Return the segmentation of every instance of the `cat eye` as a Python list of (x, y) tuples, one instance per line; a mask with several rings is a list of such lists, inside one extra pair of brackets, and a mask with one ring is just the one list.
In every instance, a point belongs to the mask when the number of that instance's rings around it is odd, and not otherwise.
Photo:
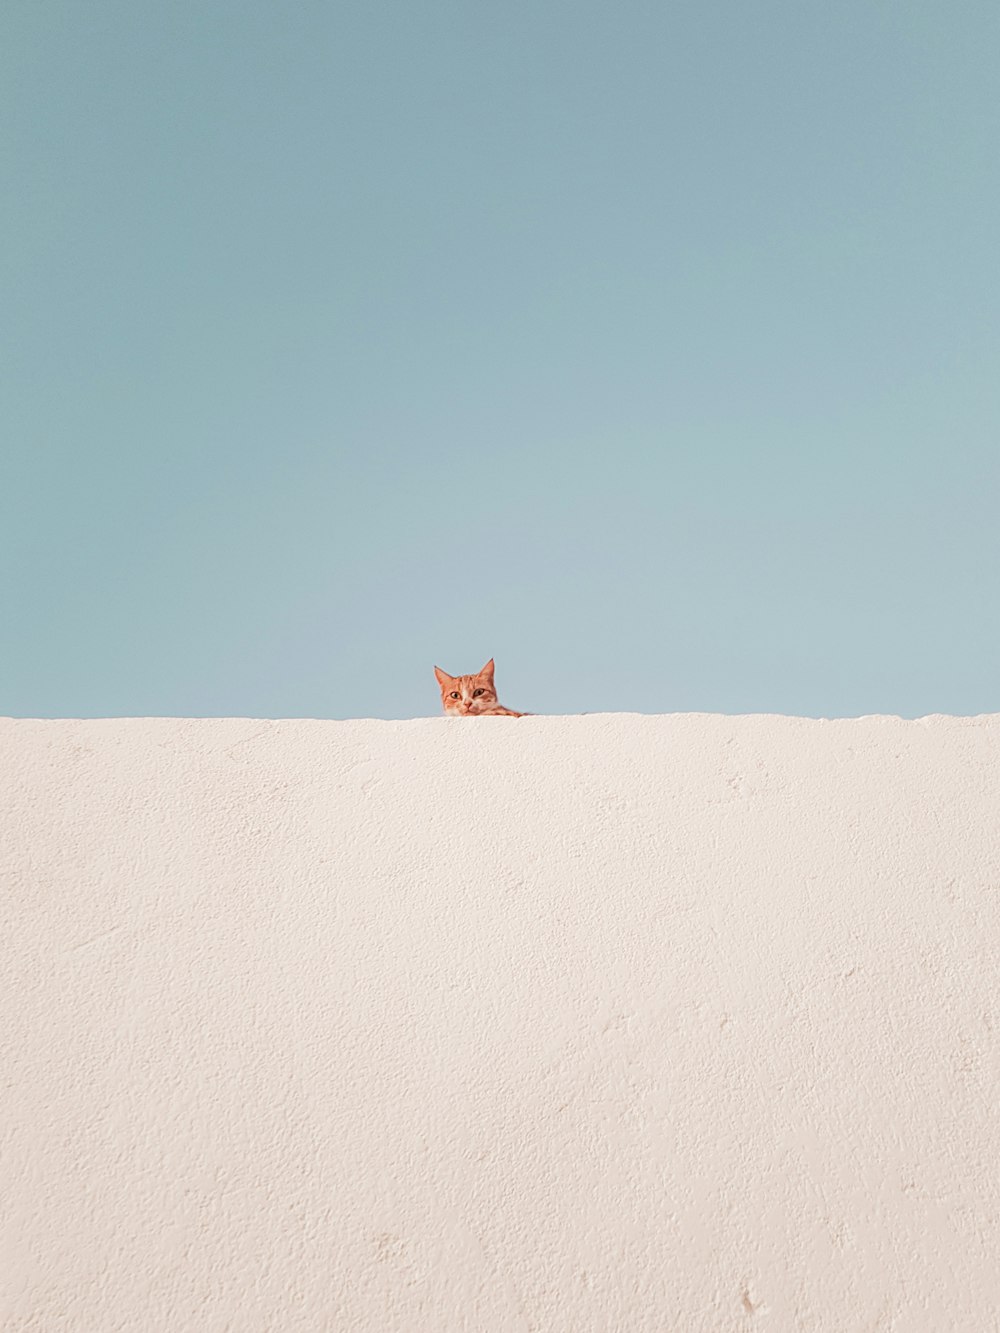
[(452, 692), (450, 696), (450, 697), (454, 699), (458, 699), (460, 696), (458, 692)]
[(473, 697), (475, 698), (480, 696), (485, 693), (483, 689), (476, 689), (473, 693)]

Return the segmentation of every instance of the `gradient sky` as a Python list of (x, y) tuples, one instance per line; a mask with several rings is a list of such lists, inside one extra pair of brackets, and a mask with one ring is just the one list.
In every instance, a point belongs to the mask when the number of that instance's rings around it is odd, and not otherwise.
[(1000, 711), (1000, 7), (995, 2), (681, 3), (276, 3), (10, 0), (0, 21), (0, 110), (4, 184), (0, 242), (0, 714), (51, 716), (138, 714), (403, 717), (438, 712), (433, 663), (459, 674), (495, 655), (501, 699), (529, 711), (769, 711), (820, 716)]

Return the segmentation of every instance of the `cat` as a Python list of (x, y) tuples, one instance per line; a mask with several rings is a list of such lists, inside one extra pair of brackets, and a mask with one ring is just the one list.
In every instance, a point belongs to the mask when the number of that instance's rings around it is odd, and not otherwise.
[(435, 665), (434, 671), (440, 688), (445, 715), (450, 716), (500, 716), (519, 717), (527, 715), (503, 707), (498, 700), (494, 683), (494, 662), (492, 658), (477, 674), (452, 677)]

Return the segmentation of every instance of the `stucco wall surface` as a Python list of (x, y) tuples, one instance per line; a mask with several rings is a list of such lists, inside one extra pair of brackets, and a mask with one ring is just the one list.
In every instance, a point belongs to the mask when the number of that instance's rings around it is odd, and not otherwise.
[(0, 723), (0, 873), (3, 890), (3, 965), (0, 977), (0, 1329), (13, 1330), (205, 1330), (522, 1331), (694, 1333), (879, 1330), (983, 1333), (1000, 1327), (1000, 717), (818, 721), (778, 717), (599, 715), (570, 718), (380, 721), (137, 720)]

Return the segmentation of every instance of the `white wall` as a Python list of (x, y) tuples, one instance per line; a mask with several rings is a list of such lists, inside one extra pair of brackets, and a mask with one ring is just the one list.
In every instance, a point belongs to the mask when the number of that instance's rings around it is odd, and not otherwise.
[(0, 1014), (0, 1211), (3, 1217), (0, 1328), (10, 1330), (365, 1330), (533, 1330), (718, 1333), (734, 1330), (987, 1330), (1000, 1328), (1000, 717), (819, 722), (776, 717), (602, 715), (571, 718), (326, 722), (140, 720), (0, 723), (0, 868), (4, 897)]

